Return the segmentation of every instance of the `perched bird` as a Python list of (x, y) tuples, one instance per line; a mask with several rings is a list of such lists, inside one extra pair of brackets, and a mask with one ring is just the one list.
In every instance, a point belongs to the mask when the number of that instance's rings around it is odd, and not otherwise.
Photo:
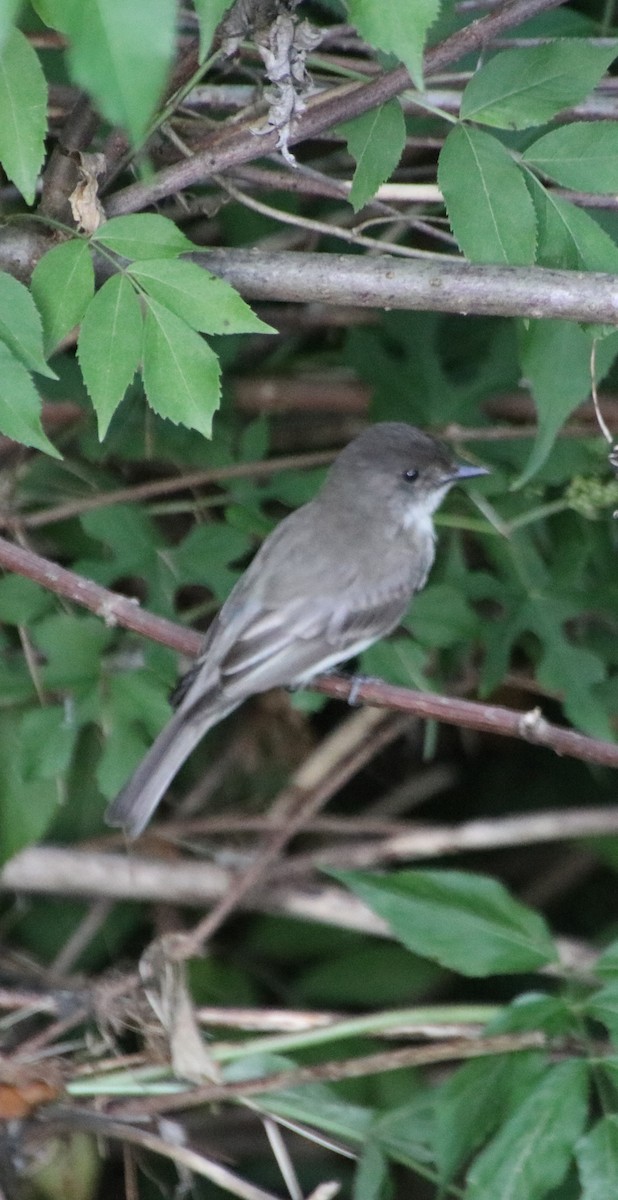
[(177, 709), (136, 770), (106, 811), (107, 823), (121, 826), (132, 839), (141, 833), (176, 773), (204, 734), (251, 695), (282, 685), (301, 685), (340, 662), (350, 658), (393, 630), (403, 617), (414, 594), (423, 587), (435, 556), (432, 515), (451, 486), (459, 481), (487, 473), (484, 468), (456, 464), (447, 449), (433, 437), (406, 423), (386, 422), (370, 426), (344, 448), (333, 463), (317, 496), (285, 518), (269, 535), (234, 588), (207, 632), (201, 652), (172, 697)]

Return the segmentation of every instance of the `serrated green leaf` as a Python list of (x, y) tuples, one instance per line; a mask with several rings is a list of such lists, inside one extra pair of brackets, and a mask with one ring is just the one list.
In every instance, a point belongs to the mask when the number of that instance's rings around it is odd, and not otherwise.
[(6, 173), (22, 194), (28, 205), (34, 204), (37, 177), (44, 158), (44, 142), (47, 126), (47, 83), (37, 55), (25, 36), (20, 30), (13, 28), (6, 39), (0, 55), (0, 159)]
[(149, 741), (136, 723), (116, 722), (110, 730), (108, 722), (107, 724), (105, 741), (102, 753), (97, 764), (95, 775), (98, 787), (108, 801), (114, 797), (143, 757), (149, 746)]
[(546, 134), (531, 145), (523, 154), (523, 160), (535, 169), (564, 186), (592, 193), (613, 193), (618, 191), (618, 129), (613, 121), (574, 122)]
[(473, 75), (462, 96), (461, 117), (501, 128), (520, 129), (545, 123), (562, 110), (582, 101), (599, 81), (618, 52), (618, 40), (611, 46), (595, 46), (582, 39), (565, 38), (537, 46), (510, 49), (494, 56)]
[(548, 1071), (477, 1159), (469, 1173), (465, 1200), (540, 1200), (561, 1183), (572, 1160), (574, 1143), (583, 1130), (587, 1116), (587, 1068), (583, 1062), (574, 1060), (559, 1064)]
[(423, 53), (428, 32), (439, 13), (441, 0), (414, 0), (413, 5), (407, 0), (389, 0), (387, 5), (378, 0), (346, 0), (350, 19), (361, 35), (370, 45), (394, 55), (405, 64), (412, 79), (420, 90), (423, 86)]
[(93, 97), (99, 110), (111, 123), (121, 125), (136, 144), (144, 136), (162, 93), (172, 64), (175, 47), (176, 0), (150, 0), (146, 6), (139, 0), (81, 0), (80, 4), (73, 4), (66, 20), (70, 41), (68, 56), (72, 78)]
[(543, 266), (577, 270), (587, 270), (618, 273), (618, 247), (608, 234), (588, 212), (545, 189), (535, 177), (530, 174), (527, 181), (536, 211), (538, 236), (537, 253), (537, 262)]
[(197, 248), (182, 232), (174, 222), (158, 214), (140, 213), (112, 218), (100, 226), (91, 237), (92, 242), (101, 244), (127, 259), (133, 260), (137, 259), (174, 258), (180, 254), (193, 251)]
[(207, 437), (211, 436), (212, 418), (220, 399), (220, 370), (218, 358), (202, 337), (173, 313), (153, 299), (149, 299), (145, 323), (143, 350), (143, 373), (145, 390), (149, 404), (159, 415), (174, 422), (197, 430)]
[(147, 294), (174, 313), (194, 329), (200, 332), (212, 334), (226, 334), (252, 332), (269, 333), (277, 332), (273, 328), (260, 320), (230, 284), (212, 275), (195, 263), (182, 260), (164, 259), (135, 262), (128, 270), (129, 275), (137, 280)]
[[(532, 391), (538, 415), (538, 432), (526, 467), (513, 486), (520, 487), (527, 483), (543, 464), (551, 450), (557, 433), (575, 407), (588, 396), (590, 388), (590, 359), (592, 343), (590, 335), (572, 323), (553, 320), (543, 320), (520, 324), (520, 356), (523, 375)], [(597, 383), (606, 374), (616, 354), (617, 334), (599, 343), (597, 349)]]
[(4, 0), (0, 8), (0, 54), (11, 33), (13, 26), (22, 6), (22, 0)]
[(581, 1200), (615, 1200), (618, 1175), (618, 1119), (614, 1114), (603, 1116), (585, 1137), (580, 1138), (575, 1147), (575, 1152), (582, 1189)]
[(24, 714), (21, 723), (18, 750), (19, 770), (23, 781), (46, 779), (53, 779), (65, 772), (70, 762), (74, 746), (79, 730), (76, 724), (67, 719), (67, 713), (62, 705), (52, 705), (44, 708), (34, 709)]
[(534, 262), (536, 247), (536, 222), (534, 208), (522, 173), (504, 146), (493, 136), (473, 128), (458, 126), (448, 136), (439, 157), (438, 182), (444, 196), (453, 233), (465, 255), (472, 261), (523, 265)]
[(544, 922), (539, 915), (512, 898), (504, 887), (495, 880), (458, 871), (401, 871), (385, 876), (368, 873), (329, 871), (363, 900), (371, 909), (388, 922), (394, 936), (416, 953), (439, 962), (444, 966), (468, 976), (480, 977), (495, 973), (512, 973), (532, 970), (556, 960), (556, 949)]
[(6, 345), (0, 341), (0, 432), (16, 441), (45, 452), (57, 458), (62, 457), (47, 437), (41, 425), (41, 399), (27, 370), (15, 357)]
[(58, 377), (49, 367), (44, 356), (42, 323), (40, 315), (29, 291), (24, 285), (5, 272), (0, 272), (0, 339), (28, 369), (53, 379)]
[(395, 99), (338, 127), (338, 132), (345, 137), (349, 153), (355, 159), (356, 167), (349, 196), (349, 200), (355, 212), (359, 211), (375, 194), (382, 183), (389, 178), (399, 162), (405, 143), (406, 132), (404, 119), (400, 104)]
[(142, 344), (143, 320), (139, 301), (130, 282), (122, 274), (116, 274), (106, 281), (89, 305), (84, 316), (78, 341), (78, 356), (83, 378), (96, 410), (100, 440), (104, 437), (112, 417), (132, 380), (139, 363)]
[(80, 322), (94, 294), (95, 281), (91, 253), (88, 244), (79, 239), (73, 239), (52, 248), (38, 262), (33, 273), (31, 287), (33, 296), (42, 318), (47, 353)]
[(216, 29), (226, 12), (233, 4), (235, 0), (194, 0), (195, 11), (198, 19), (200, 40), (199, 63), (203, 63), (210, 51), (214, 34)]

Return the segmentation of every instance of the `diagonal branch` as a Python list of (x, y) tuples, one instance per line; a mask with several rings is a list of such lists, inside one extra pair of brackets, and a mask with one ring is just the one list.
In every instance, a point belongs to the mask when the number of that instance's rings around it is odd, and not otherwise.
[[(355, 699), (371, 705), (494, 734), (517, 738), (547, 747), (562, 755), (610, 767), (618, 767), (618, 744), (603, 741), (547, 722), (538, 708), (528, 713), (506, 708), (397, 687), (378, 680), (360, 681), (333, 675), (322, 675), (313, 680), (312, 688), (334, 698), (348, 700), (353, 689)], [(202, 639), (200, 634), (140, 608), (138, 604), (3, 538), (0, 538), (0, 566), (29, 578), (51, 591), (89, 609), (110, 625), (120, 625), (184, 654), (195, 655), (201, 649)]]
[[(150, 180), (133, 184), (111, 196), (106, 207), (109, 216), (138, 211), (174, 193), (196, 185), (213, 175), (276, 151), (279, 134), (277, 130), (261, 133), (258, 137), (249, 127), (233, 126), (224, 133), (214, 135), (211, 144), (199, 153), (159, 172)], [(406, 68), (401, 66), (365, 83), (343, 85), (315, 98), (292, 127), (289, 144), (294, 145), (325, 132), (335, 124), (347, 121), (391, 99), (412, 84)], [(493, 38), (537, 14), (562, 4), (563, 0), (508, 0), (504, 4), (450, 36), (426, 54), (425, 67), (428, 76), (471, 52), (482, 50)]]

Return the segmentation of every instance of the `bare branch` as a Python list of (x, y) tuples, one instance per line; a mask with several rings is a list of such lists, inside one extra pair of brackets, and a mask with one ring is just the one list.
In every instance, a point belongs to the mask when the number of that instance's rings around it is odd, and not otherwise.
[(192, 259), (234, 285), (247, 299), (346, 305), (482, 315), (517, 316), (618, 324), (618, 280), (615, 275), (533, 267), (504, 267), (475, 265), (443, 259), (401, 262), (389, 256), (373, 257), (283, 251), (275, 254), (250, 250), (220, 249), (191, 255)]

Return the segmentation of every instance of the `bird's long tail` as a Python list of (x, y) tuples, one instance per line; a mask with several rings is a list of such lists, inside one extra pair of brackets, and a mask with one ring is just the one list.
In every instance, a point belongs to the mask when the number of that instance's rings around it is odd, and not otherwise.
[(191, 752), (207, 731), (236, 707), (234, 703), (223, 707), (220, 703), (205, 709), (196, 705), (180, 707), (164, 727), (130, 779), (108, 807), (104, 818), (109, 825), (122, 827), (128, 838), (137, 838), (144, 829), (169, 785)]

